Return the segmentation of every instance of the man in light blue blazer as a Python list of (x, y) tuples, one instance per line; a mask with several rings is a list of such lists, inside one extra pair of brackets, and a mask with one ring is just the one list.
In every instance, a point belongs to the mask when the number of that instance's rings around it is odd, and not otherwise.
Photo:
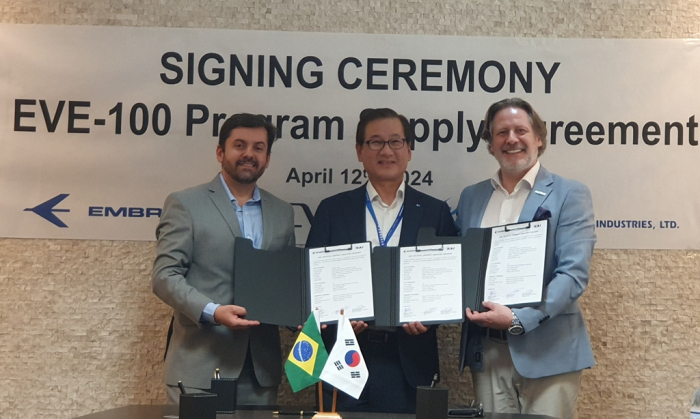
[(165, 380), (168, 403), (177, 404), (179, 399), (178, 381), (182, 381), (188, 392), (199, 392), (209, 389), (215, 370), (220, 368), (221, 378), (238, 378), (238, 405), (276, 405), (278, 386), (281, 380), (281, 351), (278, 327), (246, 319), (246, 309), (235, 304), (233, 280), (235, 236), (252, 239), (254, 247), (273, 250), (295, 245), (293, 209), (290, 204), (257, 187), (256, 183), (269, 164), (271, 147), (276, 138), (275, 129), (262, 115), (236, 114), (225, 121), (220, 130), (216, 154), (222, 170), (208, 183), (173, 193), (166, 200), (156, 234), (157, 242), (152, 281), (153, 292), (173, 309), (172, 335), (165, 357)]
[(471, 370), (478, 400), (484, 404), (484, 411), (539, 414), (560, 418), (576, 418), (576, 402), (581, 381), (581, 371), (595, 364), (588, 334), (578, 301), (588, 284), (590, 261), (596, 239), (591, 195), (589, 189), (582, 183), (555, 175), (540, 165), (538, 158), (546, 149), (546, 125), (527, 102), (515, 98), (495, 102), (487, 111), (482, 139), (488, 141), (488, 150), (499, 162), (500, 170), (490, 179), (465, 188), (461, 195), (457, 210), (457, 226), (463, 236), (468, 228), (488, 227), (519, 222), (549, 219), (544, 275), (545, 286), (542, 303), (533, 307), (511, 309), (493, 302), (484, 302), (485, 311), (479, 312), (466, 308), (468, 320), (463, 330), (468, 335), (466, 357)]

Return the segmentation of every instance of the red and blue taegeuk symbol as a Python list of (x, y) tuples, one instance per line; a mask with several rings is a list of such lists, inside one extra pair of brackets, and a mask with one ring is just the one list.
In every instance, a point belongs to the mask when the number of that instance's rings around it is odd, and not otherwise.
[(356, 351), (355, 350), (351, 350), (346, 353), (345, 357), (345, 361), (347, 365), (351, 367), (355, 367), (358, 366), (361, 360), (360, 354)]

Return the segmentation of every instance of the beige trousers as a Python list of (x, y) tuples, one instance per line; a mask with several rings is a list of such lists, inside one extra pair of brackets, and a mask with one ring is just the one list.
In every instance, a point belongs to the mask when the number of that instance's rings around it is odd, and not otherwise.
[(514, 367), (507, 342), (499, 339), (483, 337), (482, 341), (484, 346), (484, 372), (472, 372), (477, 400), (483, 404), (484, 411), (502, 413), (517, 413), (546, 415), (563, 419), (577, 419), (577, 399), (581, 383), (582, 371), (578, 371), (541, 378), (526, 378), (521, 376)]

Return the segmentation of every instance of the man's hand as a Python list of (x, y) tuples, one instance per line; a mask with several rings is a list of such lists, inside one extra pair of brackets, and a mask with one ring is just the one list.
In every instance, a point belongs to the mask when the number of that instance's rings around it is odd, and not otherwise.
[(505, 306), (497, 303), (489, 302), (484, 302), (483, 305), (489, 311), (481, 312), (473, 311), (469, 308), (466, 309), (467, 318), (471, 321), (482, 327), (487, 327), (501, 330), (509, 328), (513, 324), (512, 310)]
[(354, 332), (356, 335), (366, 330), (369, 325), (363, 321), (352, 321), (350, 322)]
[[(306, 323), (305, 321), (303, 325), (301, 325), (297, 326), (297, 331), (301, 331), (305, 325)], [(321, 330), (325, 330), (327, 327), (327, 325), (325, 324), (321, 324)]]
[(214, 311), (214, 318), (216, 322), (234, 330), (246, 329), (252, 326), (258, 326), (261, 322), (252, 320), (247, 320), (244, 318), (247, 313), (246, 308), (234, 305), (221, 305)]
[(409, 322), (411, 323), (407, 323), (402, 326), (405, 332), (410, 335), (419, 335), (428, 331), (429, 327), (424, 326), (421, 322)]

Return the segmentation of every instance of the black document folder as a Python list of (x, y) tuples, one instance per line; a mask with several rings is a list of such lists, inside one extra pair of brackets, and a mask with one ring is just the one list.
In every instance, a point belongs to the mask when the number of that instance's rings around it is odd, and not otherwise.
[[(483, 306), (485, 286), (485, 279), (491, 246), (492, 228), (472, 228), (467, 230), (465, 235), (458, 237), (438, 237), (430, 230), (420, 229), (418, 242), (422, 245), (458, 243), (462, 244), (462, 271), (463, 303), (465, 310), (468, 306), (471, 310), (485, 311)], [(468, 341), (479, 333), (479, 328), (474, 324), (467, 321), (463, 324), (460, 342), (460, 371), (463, 371), (466, 366), (468, 346)], [(526, 304), (507, 305), (512, 308), (536, 305), (540, 303), (544, 292), (544, 281), (539, 301)]]
[(234, 303), (247, 309), (247, 319), (260, 321), (261, 323), (294, 327), (304, 324), (310, 313), (310, 288), (307, 276), (306, 249), (289, 246), (277, 251), (255, 249), (251, 240), (239, 237), (235, 238), (234, 264)]
[[(374, 325), (380, 327), (397, 327), (401, 326), (400, 317), (400, 252), (402, 248), (396, 247), (374, 247), (372, 254), (372, 268), (374, 305), (375, 321)], [(461, 318), (449, 321), (426, 321), (421, 323), (425, 325), (434, 324), (460, 323), (464, 320)]]
[(421, 230), (418, 242), (423, 246), (427, 245), (450, 244), (461, 244), (462, 260), (462, 281), (463, 309), (468, 307), (474, 310), (479, 310), (483, 309), (482, 305), (484, 292), (484, 282), (491, 240), (491, 229), (468, 229), (465, 236), (450, 236), (446, 237), (440, 236), (436, 236), (429, 230)]
[[(464, 236), (435, 236), (430, 229), (420, 229), (418, 241), (420, 245), (452, 244), (461, 243), (462, 255), (462, 269), (463, 307), (478, 311), (485, 311), (483, 306), (485, 287), (485, 280), (491, 246), (492, 228), (469, 228)], [(522, 304), (509, 304), (508, 307), (513, 308), (532, 306), (540, 304), (544, 289), (544, 280), (543, 287), (538, 300)], [(506, 226), (511, 226), (519, 228), (524, 225), (529, 225), (529, 223), (520, 223)]]
[[(309, 259), (309, 253), (312, 249), (289, 247), (276, 251), (255, 249), (250, 240), (238, 237), (235, 239), (234, 262), (234, 303), (247, 309), (247, 318), (269, 324), (294, 327), (304, 324), (312, 310)], [(330, 252), (337, 250), (351, 250), (354, 245), (348, 244), (347, 248), (336, 246), (325, 251)], [(352, 317), (353, 320), (372, 320), (372, 317)], [(325, 321), (322, 323), (335, 323), (335, 321)]]

